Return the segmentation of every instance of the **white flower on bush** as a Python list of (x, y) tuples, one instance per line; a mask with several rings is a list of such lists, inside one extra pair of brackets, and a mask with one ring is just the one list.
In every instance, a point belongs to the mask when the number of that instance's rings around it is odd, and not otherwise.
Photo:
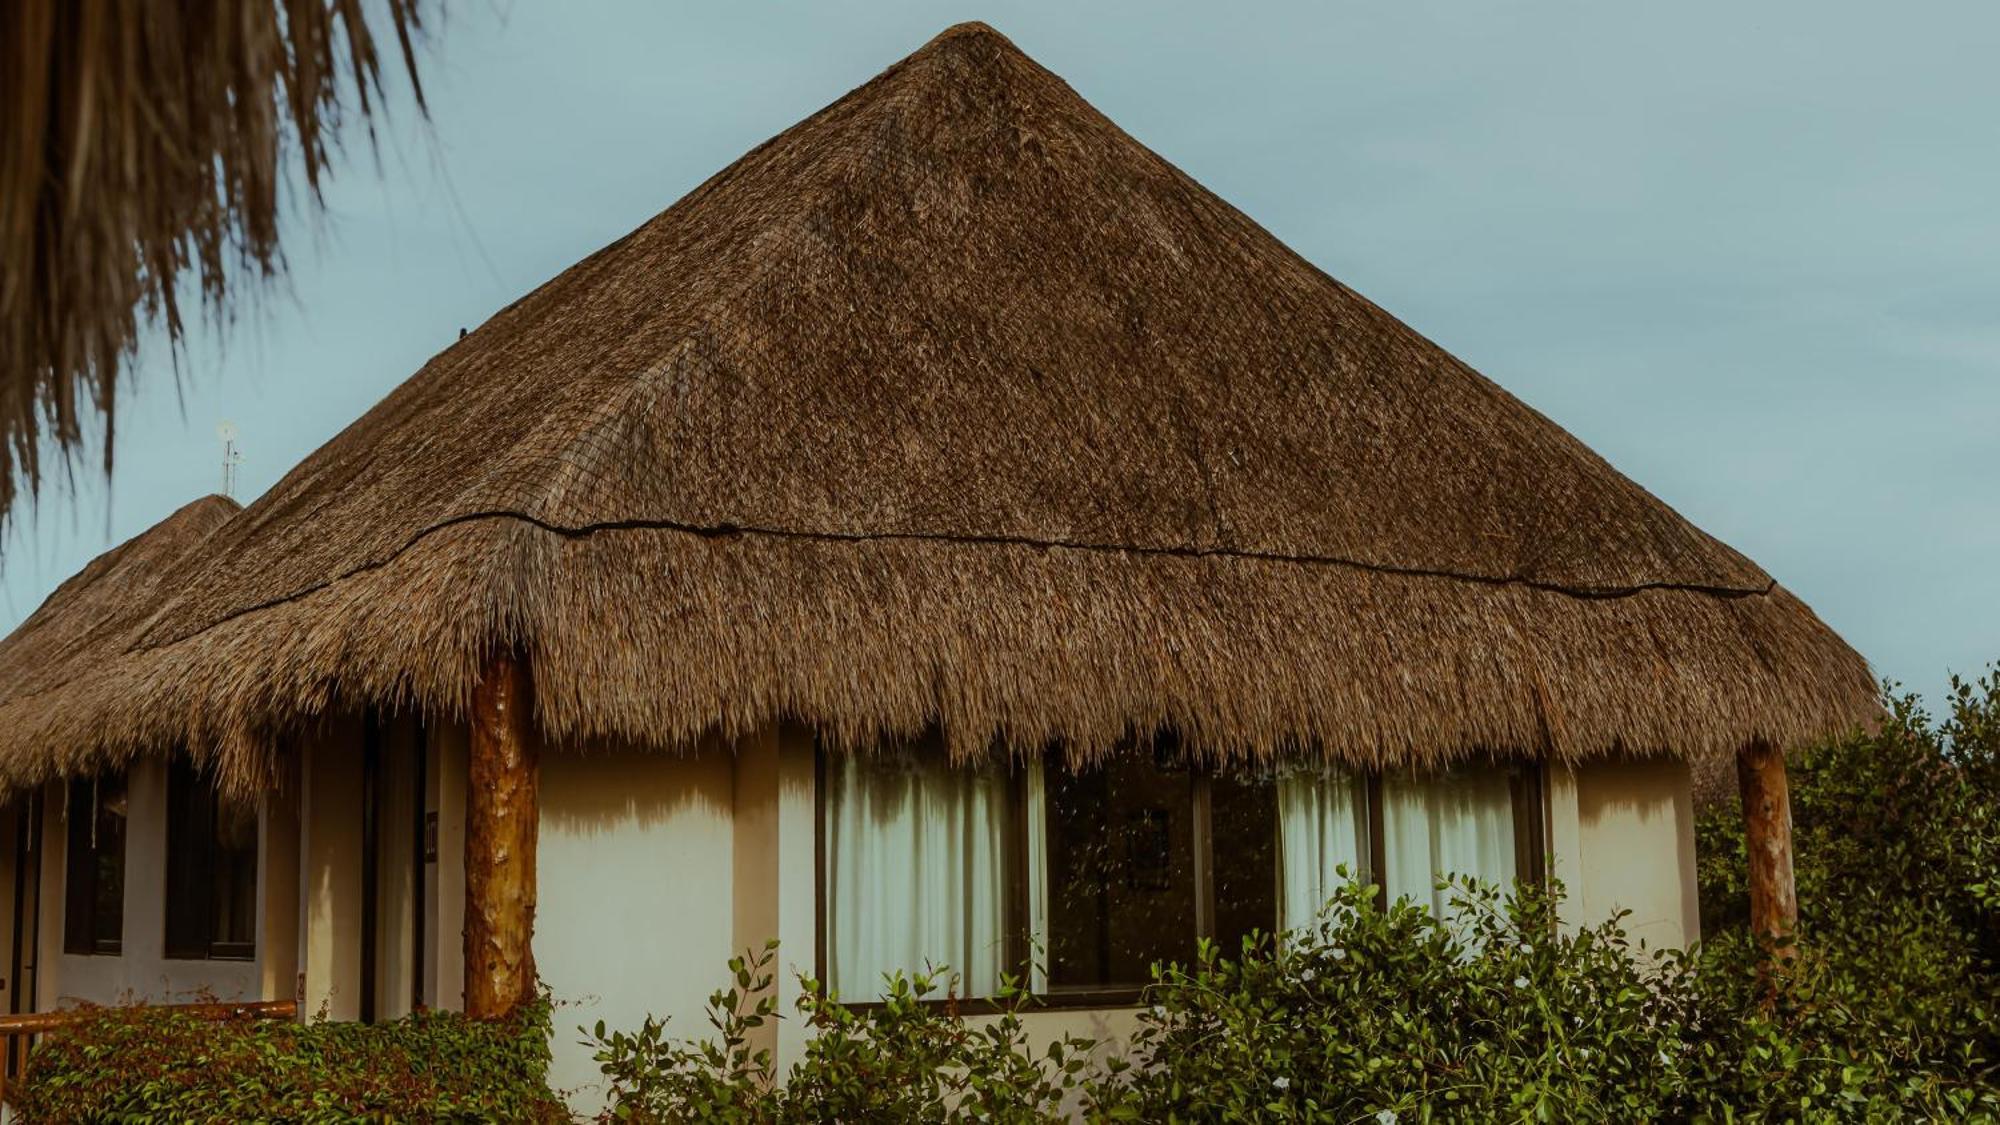
[(1278, 1076), (1273, 1081), (1273, 1086), (1278, 1090), (1283, 1091), (1288, 1089), (1290, 1084), (1288, 1076)]
[(1513, 982), (1514, 987), (1518, 989), (1526, 989), (1529, 985), (1528, 979), (1524, 976), (1517, 976)]
[(1162, 1020), (1167, 1018), (1167, 1010), (1165, 1005), (1156, 1003), (1153, 1007), (1153, 1018), (1157, 1020)]
[(1329, 957), (1335, 961), (1344, 960), (1347, 955), (1346, 950), (1340, 947), (1333, 947), (1328, 952)]
[(1375, 1114), (1374, 1119), (1379, 1125), (1394, 1125), (1398, 1120), (1398, 1114), (1392, 1109), (1382, 1109)]
[(1299, 975), (1302, 982), (1311, 983), (1316, 977), (1316, 971), (1309, 967), (1302, 970)]
[(1520, 952), (1526, 955), (1532, 955), (1534, 952), (1534, 946), (1528, 942), (1523, 942), (1520, 946)]

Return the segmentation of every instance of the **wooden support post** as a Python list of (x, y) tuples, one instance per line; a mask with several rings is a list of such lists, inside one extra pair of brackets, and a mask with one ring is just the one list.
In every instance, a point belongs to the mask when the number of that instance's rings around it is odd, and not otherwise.
[(465, 848), (464, 993), (466, 1015), (476, 1018), (501, 1018), (534, 996), (537, 981), (531, 944), (536, 900), (536, 854), (538, 830), (538, 740), (532, 716), (532, 682), (525, 658), (504, 652), (490, 659), (474, 692), (468, 762)]
[(1753, 934), (1771, 943), (1774, 964), (1767, 967), (1777, 970), (1795, 954), (1791, 943), (1798, 919), (1793, 860), (1792, 821), (1783, 753), (1773, 744), (1760, 741), (1749, 744), (1737, 754), (1737, 771), (1746, 831), (1749, 873), (1750, 921)]

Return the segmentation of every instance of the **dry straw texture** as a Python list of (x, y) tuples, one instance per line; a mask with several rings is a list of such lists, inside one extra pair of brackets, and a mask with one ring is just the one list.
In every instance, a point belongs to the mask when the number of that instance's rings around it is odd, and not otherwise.
[(1310, 264), (1138, 143), (988, 27), (952, 29), (881, 76), (746, 156), (653, 220), (535, 291), (440, 355), (177, 566), (177, 597), (146, 625), (131, 654), (71, 681), (58, 706), (0, 703), (0, 749), (23, 777), (84, 753), (123, 753), (183, 738), (247, 768), (284, 732), (337, 709), (403, 705), (462, 715), (484, 654), (512, 644), (530, 655), (542, 728), (563, 743), (618, 735), (666, 746), (781, 719), (808, 722), (851, 744), (940, 722), (959, 755), (1065, 740), (1084, 755), (1167, 724), (1216, 757), (1315, 752), (1350, 762), (1436, 764), (1473, 755), (1721, 754), (1756, 736), (1789, 745), (1845, 728), (1873, 712), (1874, 686), (1863, 660), (1755, 564), (1701, 532), (1552, 423)]
[(12, 727), (18, 722), (40, 727), (63, 718), (65, 689), (126, 657), (146, 623), (172, 595), (176, 564), (241, 509), (233, 499), (211, 495), (188, 504), (141, 534), (98, 557), (62, 585), (0, 645), (0, 720), (8, 754), (55, 759), (67, 768), (91, 764), (70, 751), (50, 745), (32, 748), (17, 744)]
[[(211, 312), (222, 313), (241, 275), (268, 276), (279, 268), (280, 185), (294, 160), (315, 199), (345, 106), (367, 115), (380, 76), (379, 49), (361, 3), (325, 0), (8, 0), (0, 6), (0, 523), (21, 484), (34, 491), (42, 474), (40, 439), (49, 437), (66, 453), (82, 442), (86, 420), (100, 414), (109, 428), (119, 367), (132, 353), (142, 314), (159, 322), (177, 343), (184, 323), (176, 288), (190, 275)], [(414, 74), (412, 43), (423, 0), (384, 0), (377, 23)]]

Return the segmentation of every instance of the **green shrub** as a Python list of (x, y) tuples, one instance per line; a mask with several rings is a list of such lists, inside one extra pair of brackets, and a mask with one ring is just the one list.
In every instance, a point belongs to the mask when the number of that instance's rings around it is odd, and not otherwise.
[[(1770, 1007), (1758, 983), (1756, 948), (1739, 931), (1691, 955), (1633, 948), (1615, 920), (1563, 934), (1554, 924), (1555, 897), (1528, 888), (1501, 904), (1487, 890), (1461, 888), (1459, 912), (1446, 922), (1405, 903), (1378, 910), (1370, 887), (1344, 889), (1325, 923), (1278, 946), (1254, 940), (1234, 962), (1206, 948), (1195, 967), (1160, 970), (1135, 1040), (1131, 1068), (1091, 1086), (1099, 1113), (1106, 1117), (1152, 1121), (1288, 1120), (1434, 1120), (1723, 1121), (1995, 1119), (2000, 1105), (1990, 1066), (1957, 1022), (1936, 1023), (1943, 1009), (1922, 1003), (1914, 1011), (1852, 951), (1805, 947)], [(1912, 973), (1936, 986), (1944, 963), (1911, 953)], [(1922, 928), (1905, 935), (1881, 931), (1882, 940), (1921, 942)], [(1951, 984), (1961, 996), (1991, 979)]]
[[(1991, 1114), (2000, 1048), (2000, 912), (1993, 892), (2000, 854), (2000, 673), (1973, 682), (1953, 681), (1945, 718), (1935, 723), (1910, 697), (1892, 698), (1882, 728), (1796, 754), (1789, 767), (1800, 922), (1797, 960), (1772, 1012), (1733, 1025), (1719, 1021), (1706, 1046), (1718, 1056), (1711, 1078), (1730, 1104), (1779, 1117), (1799, 1097), (1890, 1116)], [(1754, 948), (1747, 936), (1747, 873), (1742, 821), (1736, 809), (1705, 812), (1697, 826), (1700, 897), (1705, 943), (1702, 1005), (1718, 1013), (1753, 1010)]]
[(1205, 942), (1194, 966), (1158, 966), (1126, 1058), (1094, 1061), (1099, 1044), (1070, 1036), (1042, 1046), (1029, 1041), (1021, 1016), (1033, 1001), (1009, 984), (994, 1019), (972, 1020), (953, 1002), (932, 1003), (941, 975), (893, 976), (885, 1003), (849, 1009), (829, 1000), (807, 979), (798, 1014), (816, 1029), (803, 1058), (778, 1084), (770, 1056), (751, 1047), (752, 1033), (778, 1016), (770, 991), (772, 953), (733, 962), (735, 986), (710, 998), (714, 1040), (671, 1040), (658, 1020), (629, 1035), (596, 1027), (589, 1035), (614, 1096), (607, 1118), (639, 1121), (1048, 1121), (1070, 1112), (1112, 1121), (1529, 1119), (1638, 1120), (1691, 1115), (1690, 1085), (1703, 1080), (1697, 963), (1679, 952), (1651, 952), (1629, 944), (1616, 920), (1566, 934), (1556, 925), (1557, 893), (1523, 890), (1504, 902), (1490, 889), (1458, 884), (1459, 908), (1445, 921), (1407, 902), (1379, 907), (1373, 887), (1356, 883), (1340, 890), (1317, 926), (1275, 939), (1255, 934), (1231, 957)]
[(1490, 1120), (1653, 1120), (1679, 1111), (1690, 1075), (1686, 1049), (1697, 1015), (1684, 984), (1688, 964), (1677, 954), (1654, 954), (1630, 945), (1615, 921), (1563, 935), (1555, 924), (1555, 896), (1527, 889), (1504, 903), (1492, 891), (1462, 884), (1448, 921), (1405, 901), (1378, 909), (1374, 888), (1354, 883), (1339, 892), (1319, 925), (1278, 942), (1253, 936), (1234, 960), (1205, 944), (1194, 967), (1160, 969), (1134, 1039), (1132, 1065), (1092, 1087), (1096, 1110), (1106, 1117), (1149, 1121)]
[(567, 1121), (570, 1115), (547, 1089), (549, 1007), (545, 1000), (508, 1021), (482, 1022), (443, 1012), (424, 1012), (387, 1024), (204, 1019), (171, 1009), (132, 1007), (94, 1008), (80, 1022), (48, 1035), (30, 1056), (26, 1074), (14, 1094), (15, 1120), (25, 1123), (460, 1121)]
[(710, 997), (709, 1011), (716, 1038), (697, 1041), (669, 1038), (662, 1020), (648, 1020), (636, 1033), (608, 1032), (602, 1022), (586, 1033), (614, 1096), (605, 1117), (622, 1121), (767, 1123), (797, 1121), (940, 1122), (954, 1120), (1034, 1122), (1058, 1119), (1064, 1100), (1080, 1089), (1093, 1041), (1068, 1036), (1033, 1051), (1020, 1015), (1030, 1000), (1014, 981), (1005, 983), (989, 1017), (969, 1022), (951, 992), (953, 980), (947, 972), (896, 975), (882, 1003), (852, 1008), (829, 999), (815, 981), (806, 980), (797, 1013), (815, 1032), (781, 1084), (770, 1051), (753, 1046), (753, 1035), (778, 1017), (772, 990), (776, 942), (760, 953), (731, 960), (733, 986)]
[(1010, 987), (994, 1020), (969, 1020), (959, 1005), (935, 1000), (939, 976), (892, 977), (886, 1003), (850, 1009), (825, 1000), (808, 980), (799, 1012), (817, 1031), (781, 1084), (768, 1053), (752, 1047), (752, 1032), (776, 1018), (768, 953), (734, 962), (736, 986), (711, 999), (716, 1040), (672, 1040), (658, 1020), (629, 1035), (598, 1028), (590, 1035), (614, 1096), (607, 1118), (645, 1122), (1049, 1121), (1071, 1111), (1099, 1121), (1723, 1121), (2000, 1119), (2000, 1094), (1980, 1050), (1927, 1022), (1935, 1013), (1882, 999), (1862, 963), (1806, 948), (1773, 1006), (1756, 984), (1755, 950), (1739, 933), (1693, 955), (1634, 947), (1616, 920), (1567, 932), (1557, 925), (1558, 893), (1523, 888), (1504, 902), (1491, 890), (1459, 884), (1457, 910), (1444, 921), (1407, 902), (1378, 907), (1374, 888), (1355, 883), (1341, 890), (1318, 926), (1276, 940), (1254, 935), (1233, 958), (1206, 944), (1193, 966), (1158, 966), (1126, 1057), (1094, 1062), (1097, 1043), (1070, 1037), (1042, 1047), (1031, 1042), (1019, 1016), (1032, 1001)]
[[(1990, 892), (2000, 858), (2000, 669), (1973, 683), (1953, 679), (1945, 720), (1934, 723), (1912, 697), (1892, 698), (1881, 730), (1809, 749), (1794, 756), (1788, 768), (1794, 824), (1796, 877), (1802, 922), (1816, 931), (1862, 930), (1873, 924), (1873, 907), (1880, 901), (1922, 902), (1930, 913), (1963, 935), (1960, 945), (1989, 964), (2000, 956), (2000, 913)], [(1747, 919), (1747, 876), (1741, 820), (1735, 809), (1718, 809), (1701, 816), (1697, 833), (1703, 927), (1710, 932), (1741, 927)]]

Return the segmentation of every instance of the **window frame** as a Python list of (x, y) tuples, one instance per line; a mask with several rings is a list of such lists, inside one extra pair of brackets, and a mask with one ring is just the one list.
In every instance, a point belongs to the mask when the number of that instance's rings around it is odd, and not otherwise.
[[(253, 835), (252, 874), (248, 890), (252, 900), (252, 938), (248, 941), (223, 941), (216, 939), (216, 895), (219, 818), (223, 810), (223, 801), (210, 779), (183, 757), (175, 756), (166, 765), (165, 855), (162, 959), (178, 961), (254, 961), (256, 957), (256, 896), (263, 856)], [(179, 861), (190, 847), (196, 856), (190, 869), (183, 872)], [(176, 907), (194, 912), (177, 926)], [(175, 886), (175, 879), (184, 877), (192, 881), (190, 886)], [(261, 826), (261, 812), (254, 814)], [(184, 817), (198, 818), (192, 824)]]
[[(67, 780), (64, 804), (65, 830), (63, 928), (62, 954), (73, 956), (122, 956), (122, 939), (125, 926), (124, 908), (130, 827), (130, 779), (128, 771), (120, 770), (106, 774)], [(102, 935), (103, 921), (98, 912), (99, 857), (103, 849), (97, 839), (102, 815), (102, 781), (115, 776), (128, 804), (125, 822), (119, 834), (117, 863), (119, 868), (120, 902), (116, 937)], [(89, 823), (79, 825), (77, 815), (81, 785), (88, 785)], [(80, 840), (88, 846), (79, 849)]]
[[(1146, 985), (1035, 987), (1030, 959), (1034, 935), (1029, 873), (1031, 850), (1028, 769), (1016, 761), (1007, 769), (1008, 829), (1011, 837), (1005, 842), (1005, 910), (1002, 923), (1003, 960), (1028, 988), (1038, 1009), (1102, 1009), (1141, 1007)], [(1549, 844), (1546, 805), (1547, 770), (1538, 760), (1478, 763), (1481, 767), (1507, 770), (1512, 809), (1517, 880), (1546, 886)], [(1213, 780), (1223, 772), (1208, 762), (1189, 765), (1195, 911), (1194, 942), (1214, 937)], [(834, 752), (815, 738), (814, 787), (814, 975), (823, 987), (828, 984), (828, 762)], [(1378, 904), (1387, 906), (1382, 770), (1350, 771), (1363, 785), (1367, 822), (1367, 853), (1361, 875), (1376, 887)], [(953, 1006), (971, 1015), (999, 1011), (1001, 1006), (989, 997), (940, 997), (928, 1003)], [(880, 1006), (881, 1000), (843, 1000), (844, 1006), (864, 1010)], [(1282, 850), (1272, 875), (1283, 881)]]

